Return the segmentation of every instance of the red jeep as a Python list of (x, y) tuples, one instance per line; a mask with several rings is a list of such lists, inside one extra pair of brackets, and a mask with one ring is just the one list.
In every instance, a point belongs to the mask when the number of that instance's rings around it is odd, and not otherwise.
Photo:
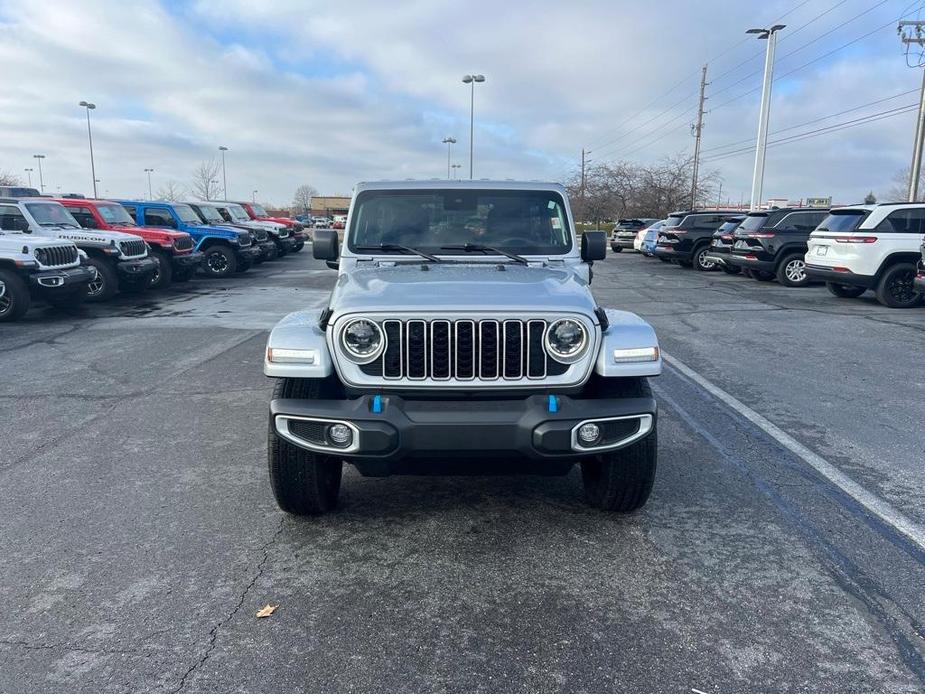
[(291, 252), (299, 252), (304, 246), (307, 236), (304, 225), (296, 220), (288, 217), (270, 217), (262, 205), (256, 203), (242, 202), (238, 202), (252, 219), (260, 221), (270, 221), (283, 224), (290, 229), (292, 237), (296, 242)]
[(201, 263), (204, 254), (193, 250), (194, 244), (191, 237), (188, 233), (164, 227), (151, 227), (139, 226), (122, 206), (115, 202), (105, 200), (76, 198), (63, 198), (56, 200), (64, 205), (84, 228), (106, 229), (129, 233), (142, 237), (150, 248), (150, 254), (160, 265), (151, 280), (151, 288), (162, 288), (167, 286), (173, 281), (187, 281), (193, 276)]

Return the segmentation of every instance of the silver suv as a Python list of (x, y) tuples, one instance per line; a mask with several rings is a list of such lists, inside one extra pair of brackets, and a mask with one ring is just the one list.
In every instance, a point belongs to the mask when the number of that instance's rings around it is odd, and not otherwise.
[(650, 495), (656, 468), (656, 406), (646, 378), (661, 373), (661, 358), (654, 330), (635, 314), (599, 307), (589, 289), (592, 262), (605, 258), (607, 241), (605, 232), (586, 232), (579, 242), (564, 187), (556, 184), (469, 181), (437, 182), (363, 183), (354, 190), (342, 253), (336, 231), (316, 231), (313, 254), (340, 273), (326, 308), (291, 313), (274, 328), (267, 343), (264, 374), (278, 379), (270, 409), (268, 457), (272, 487), (280, 508), (296, 514), (320, 514), (336, 506), (344, 460), (364, 475), (511, 472), (564, 474), (580, 462), (588, 500), (601, 509), (627, 512), (641, 507)]

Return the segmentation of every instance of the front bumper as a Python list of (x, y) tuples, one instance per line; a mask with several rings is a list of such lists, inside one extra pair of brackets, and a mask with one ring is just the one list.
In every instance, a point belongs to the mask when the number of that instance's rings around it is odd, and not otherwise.
[(274, 257), (277, 253), (276, 244), (272, 241), (268, 239), (267, 241), (256, 242), (256, 246), (260, 252), (259, 258), (262, 260), (266, 260), (267, 258)]
[[(654, 398), (582, 399), (561, 395), (536, 394), (519, 399), (501, 400), (409, 400), (397, 395), (371, 395), (345, 400), (312, 400), (280, 399), (271, 401), (270, 412), (276, 434), (295, 445), (309, 450), (336, 455), (352, 462), (396, 462), (411, 458), (441, 459), (468, 458), (475, 464), (479, 458), (520, 456), (529, 460), (575, 462), (600, 452), (617, 450), (647, 436), (654, 428), (658, 409)], [(346, 424), (353, 432), (351, 445), (337, 449), (324, 440), (324, 428), (335, 423)], [(578, 442), (577, 429), (588, 421), (600, 422), (601, 437), (597, 443), (582, 447)]]
[(147, 281), (157, 269), (157, 261), (153, 258), (149, 256), (142, 259), (121, 261), (114, 264), (119, 277), (120, 282), (138, 283)]
[(850, 272), (846, 272), (836, 271), (831, 268), (823, 266), (813, 265), (806, 263), (806, 273), (810, 280), (814, 280), (834, 283), (843, 285), (863, 287), (867, 289), (874, 289), (878, 279), (874, 276), (861, 275)]
[(285, 252), (291, 251), (296, 245), (296, 241), (291, 235), (284, 238), (275, 237), (274, 242), (281, 249)]
[(201, 251), (194, 251), (193, 252), (173, 255), (171, 259), (172, 266), (177, 269), (195, 269), (199, 267), (203, 261), (204, 255)]
[(52, 270), (42, 271), (29, 275), (30, 286), (41, 291), (70, 291), (83, 285), (87, 285), (94, 277), (94, 271), (86, 266), (60, 270)]
[(235, 253), (237, 260), (248, 264), (252, 264), (260, 258), (262, 253), (261, 249), (256, 246), (252, 245), (244, 248), (235, 248)]

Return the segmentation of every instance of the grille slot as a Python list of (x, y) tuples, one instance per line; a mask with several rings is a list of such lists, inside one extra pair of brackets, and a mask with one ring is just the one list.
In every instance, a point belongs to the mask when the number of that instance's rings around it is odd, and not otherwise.
[(185, 250), (193, 248), (192, 238), (188, 235), (175, 239), (174, 245), (177, 250)]
[(499, 381), (534, 380), (564, 375), (570, 367), (547, 357), (544, 341), (548, 321), (540, 319), (477, 320), (471, 319), (400, 320), (387, 318), (380, 323), (386, 339), (386, 347), (381, 357), (370, 363), (359, 365), (359, 369), (368, 376), (389, 380), (480, 381)]
[(146, 251), (144, 240), (133, 240), (131, 241), (121, 241), (119, 245), (122, 254), (129, 257), (140, 256), (144, 255)]

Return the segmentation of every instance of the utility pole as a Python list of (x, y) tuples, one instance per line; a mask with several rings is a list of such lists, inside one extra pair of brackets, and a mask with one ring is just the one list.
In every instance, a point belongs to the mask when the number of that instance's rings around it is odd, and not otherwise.
[(151, 178), (151, 174), (155, 170), (152, 168), (145, 168), (144, 171), (146, 172), (148, 180), (149, 196), (149, 200), (153, 199), (152, 186)]
[(230, 150), (229, 148), (224, 146), (219, 146), (219, 151), (221, 152), (222, 162), (223, 184), (223, 199), (227, 201), (228, 200), (227, 191), (227, 180), (225, 171), (225, 152)]
[(38, 164), (40, 185), (40, 190), (43, 194), (45, 188), (43, 176), (42, 165), (42, 160), (47, 156), (43, 154), (34, 154), (33, 157), (38, 160)]
[(767, 48), (763, 82), (761, 106), (759, 116), (758, 134), (750, 206), (750, 210), (759, 209), (763, 192), (763, 180), (765, 168), (765, 158), (767, 145), (771, 90), (773, 79), (773, 71), (777, 32), (785, 27), (785, 25), (775, 25), (767, 29), (750, 29), (745, 33), (758, 34), (759, 40), (767, 40)]
[(698, 186), (698, 177), (703, 123), (705, 96), (705, 89), (707, 85), (706, 78), (708, 65), (704, 65), (702, 69), (697, 122), (693, 128), (695, 139), (692, 182), (692, 191), (691, 210), (696, 209)]
[(93, 185), (93, 196), (95, 200), (98, 196), (97, 191), (97, 186), (98, 180), (95, 173), (95, 167), (93, 151), (92, 134), (90, 120), (90, 111), (95, 109), (97, 106), (93, 103), (85, 101), (80, 101), (79, 106), (84, 107), (86, 111), (87, 127), (88, 131), (89, 149), (91, 165), (91, 170)]
[[(908, 198), (908, 202), (916, 202), (918, 198), (923, 150), (925, 146), (925, 70), (923, 70), (923, 80), (921, 89), (913, 151), (913, 156), (910, 174)], [(923, 37), (923, 27), (925, 27), (925, 21), (900, 21), (897, 30), (902, 43), (906, 49), (907, 64), (911, 67), (923, 67), (921, 54), (915, 66), (909, 61), (910, 57), (909, 47), (914, 45), (920, 48), (925, 47), (925, 37)], [(903, 31), (909, 26), (910, 31)]]
[(474, 157), (474, 88), (476, 83), (481, 83), (485, 82), (485, 78), (482, 74), (467, 75), (462, 78), (462, 82), (470, 85), (470, 159), (469, 163), (470, 173), (470, 180), (473, 179), (473, 175), (474, 167), (473, 163)]
[(722, 181), (720, 181), (719, 186), (719, 190), (717, 200), (717, 208), (721, 208), (722, 206), (721, 200), (722, 198), (722, 190), (723, 186)]
[(28, 177), (28, 185), (31, 189), (32, 184), (31, 173), (32, 173), (34, 169), (32, 168), (26, 168), (23, 170), (27, 173)]

